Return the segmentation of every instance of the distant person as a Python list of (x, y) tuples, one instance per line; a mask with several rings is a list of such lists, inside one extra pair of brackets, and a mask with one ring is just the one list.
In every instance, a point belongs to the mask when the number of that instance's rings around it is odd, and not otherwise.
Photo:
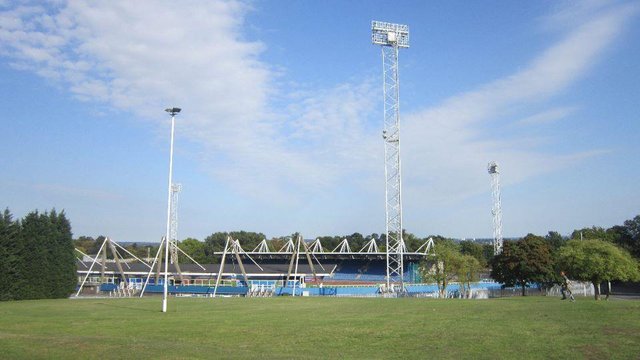
[(564, 300), (567, 299), (567, 294), (568, 294), (571, 301), (575, 303), (575, 299), (570, 289), (570, 281), (563, 270), (560, 273), (562, 279), (560, 280), (562, 281), (561, 286), (562, 299), (560, 300)]

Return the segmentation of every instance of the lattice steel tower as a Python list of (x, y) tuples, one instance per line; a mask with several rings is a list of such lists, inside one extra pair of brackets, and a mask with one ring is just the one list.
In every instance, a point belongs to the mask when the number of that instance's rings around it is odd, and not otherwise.
[(409, 48), (409, 29), (407, 25), (395, 24), (376, 21), (372, 21), (372, 42), (377, 45), (381, 45), (383, 65), (384, 128), (383, 135), (385, 150), (385, 189), (386, 211), (386, 231), (387, 289), (393, 283), (400, 283), (400, 290), (404, 291), (403, 268), (404, 242), (402, 236), (401, 168), (400, 149), (399, 87), (398, 64), (398, 58), (399, 48)]
[(502, 227), (502, 212), (501, 203), (500, 180), (500, 174), (498, 165), (494, 160), (488, 164), (488, 172), (491, 178), (492, 196), (493, 203), (491, 213), (492, 211), (493, 220), (494, 254), (498, 254), (501, 253), (503, 244)]
[(182, 190), (182, 185), (177, 183), (173, 183), (171, 189), (171, 200), (170, 205), (171, 209), (170, 212), (170, 235), (169, 240), (171, 256), (171, 264), (178, 263), (178, 251), (177, 247), (178, 235), (177, 233), (178, 229), (178, 213), (177, 209), (179, 192)]

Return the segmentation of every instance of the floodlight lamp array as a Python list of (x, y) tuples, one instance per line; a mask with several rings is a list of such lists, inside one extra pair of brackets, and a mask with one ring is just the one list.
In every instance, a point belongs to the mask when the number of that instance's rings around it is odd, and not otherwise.
[(385, 46), (395, 46), (403, 48), (409, 48), (409, 29), (408, 25), (396, 24), (378, 21), (372, 21), (372, 40), (373, 44)]
[(172, 116), (174, 116), (180, 112), (181, 112), (181, 108), (174, 107), (172, 108), (168, 108), (164, 110)]
[(493, 161), (488, 164), (488, 173), (491, 174), (495, 174), (499, 173), (498, 164), (495, 162)]

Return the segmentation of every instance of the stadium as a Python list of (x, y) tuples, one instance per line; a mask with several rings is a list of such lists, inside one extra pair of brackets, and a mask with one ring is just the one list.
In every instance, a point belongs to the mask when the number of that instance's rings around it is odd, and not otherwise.
[[(402, 282), (387, 284), (386, 261), (387, 252), (379, 252), (375, 241), (371, 240), (359, 251), (352, 251), (346, 238), (333, 251), (325, 251), (319, 239), (312, 241), (300, 240), (301, 252), (291, 239), (279, 250), (270, 250), (266, 241), (251, 251), (245, 251), (239, 242), (232, 240), (227, 252), (216, 253), (217, 264), (200, 264), (196, 262), (179, 264), (175, 255), (170, 258), (167, 277), (169, 294), (180, 296), (248, 296), (259, 297), (282, 296), (343, 296), (347, 297), (438, 296), (437, 285), (422, 283), (420, 266), (433, 266), (432, 255), (433, 242), (431, 238), (415, 251), (403, 253), (404, 263)], [(163, 265), (158, 259), (142, 259), (132, 256), (125, 258), (121, 254), (127, 250), (109, 238), (97, 256), (84, 255), (77, 259), (78, 295), (124, 297), (148, 295), (164, 292), (164, 281), (161, 270)], [(488, 279), (472, 285), (476, 297), (488, 297), (488, 289), (498, 289), (500, 285)], [(112, 259), (107, 259), (106, 247), (113, 249)], [(454, 283), (449, 289), (452, 295), (457, 293), (458, 287)], [(404, 284), (404, 289), (396, 289), (397, 284)], [(182, 251), (176, 246), (175, 251)]]
[[(171, 132), (166, 233), (152, 263), (135, 258), (139, 262), (130, 264), (122, 259), (112, 241), (105, 241), (95, 257), (86, 255), (78, 264), (79, 285), (76, 296), (82, 295), (86, 286), (94, 288), (93, 292), (124, 296), (158, 292), (163, 292), (163, 312), (168, 294), (215, 296), (220, 295), (266, 296), (280, 295), (303, 296), (317, 295), (350, 296), (406, 296), (434, 293), (434, 288), (420, 284), (419, 266), (429, 266), (429, 251), (433, 246), (433, 241), (429, 240), (414, 252), (408, 252), (403, 237), (401, 178), (399, 90), (398, 58), (399, 50), (409, 48), (409, 29), (407, 25), (376, 21), (371, 21), (371, 42), (382, 49), (383, 78), (384, 128), (382, 132), (385, 156), (385, 251), (380, 253), (376, 241), (372, 240), (357, 252), (352, 251), (346, 239), (332, 251), (325, 253), (319, 239), (308, 243), (299, 236), (277, 251), (271, 251), (265, 241), (251, 252), (245, 251), (239, 241), (228, 237), (219, 265), (207, 264), (185, 265), (183, 270), (178, 263), (177, 204), (181, 185), (173, 182), (173, 162), (175, 118), (181, 112), (181, 108), (171, 107), (165, 110), (171, 117)], [(494, 252), (500, 252), (502, 245), (502, 228), (498, 164), (492, 161), (489, 165), (494, 197)], [(107, 265), (107, 242), (114, 259), (113, 264)], [(101, 256), (99, 273), (93, 269)], [(163, 259), (164, 270), (161, 278)], [(151, 278), (155, 267), (155, 277)]]

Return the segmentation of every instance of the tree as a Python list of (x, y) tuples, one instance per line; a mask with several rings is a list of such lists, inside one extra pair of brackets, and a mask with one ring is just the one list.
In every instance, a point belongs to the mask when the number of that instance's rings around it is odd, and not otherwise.
[[(153, 252), (151, 250), (151, 246), (150, 246), (146, 244), (140, 244), (136, 242), (133, 243), (125, 246), (124, 247), (125, 249), (134, 255), (139, 258), (146, 258), (149, 254), (149, 258)], [(125, 255), (128, 256), (130, 255)]]
[(562, 237), (563, 236), (559, 233), (555, 231), (549, 231), (547, 235), (546, 234), (545, 239), (549, 245), (552, 250), (552, 251), (556, 251), (558, 249), (566, 243), (566, 239)]
[(452, 240), (440, 240), (434, 243), (434, 250), (433, 263), (423, 262), (420, 268), (422, 278), (428, 281), (436, 282), (440, 297), (446, 297), (446, 289), (451, 280), (455, 279), (462, 264), (462, 256), (459, 251), (458, 247)]
[(537, 282), (542, 283), (548, 282), (555, 278), (554, 271), (554, 264), (549, 245), (542, 237), (531, 234), (519, 241), (505, 241), (502, 252), (494, 257), (490, 263), (492, 269), (491, 274), (492, 278), (504, 284), (503, 286), (520, 286), (522, 289), (522, 296), (526, 295), (525, 290), (529, 283)]
[(52, 236), (51, 241), (53, 258), (49, 261), (52, 265), (52, 269), (55, 273), (52, 277), (52, 287), (50, 296), (54, 298), (64, 298), (73, 292), (77, 283), (76, 270), (76, 259), (74, 253), (71, 225), (64, 212), (56, 213), (55, 209), (49, 213), (50, 225), (52, 228)]
[(639, 263), (626, 251), (610, 243), (600, 240), (570, 240), (567, 245), (559, 250), (558, 257), (559, 263), (562, 264), (562, 269), (567, 273), (570, 278), (582, 281), (589, 281), (594, 285), (595, 291), (595, 299), (600, 300), (599, 285), (604, 281), (611, 281), (615, 280), (628, 281), (636, 281), (640, 279)]
[[(106, 239), (105, 235), (101, 235), (96, 238), (91, 247), (86, 250), (88, 250), (87, 254), (89, 255), (93, 255), (98, 254), (98, 252)], [(107, 257), (111, 259), (113, 256), (111, 252), (107, 252)]]
[(471, 283), (479, 280), (479, 274), (483, 267), (480, 262), (476, 257), (469, 255), (461, 255), (459, 262), (459, 266), (456, 272), (462, 295), (465, 298), (470, 296)]
[(24, 285), (22, 286), (23, 294), (22, 299), (34, 299), (47, 298), (46, 294), (48, 293), (50, 284), (48, 270), (51, 266), (48, 245), (49, 230), (46, 223), (46, 217), (42, 216), (37, 210), (28, 214), (22, 219), (20, 240), (24, 245), (24, 250), (20, 257), (23, 264), (29, 269), (23, 273)]
[(224, 232), (217, 232), (205, 238), (205, 246), (204, 251), (207, 258), (214, 259), (214, 253), (224, 251), (225, 244), (227, 239), (228, 233)]
[(72, 239), (71, 226), (64, 213), (53, 211), (41, 213), (35, 211), (28, 214), (20, 221), (13, 221), (9, 210), (5, 211), (0, 217), (0, 275), (0, 300), (9, 300), (51, 298), (60, 298), (67, 297), (73, 290), (77, 282), (75, 258)]
[(85, 236), (81, 236), (76, 239), (73, 240), (73, 246), (86, 254), (90, 254), (89, 253), (93, 248), (96, 241), (93, 237)]
[(620, 246), (628, 251), (637, 258), (640, 258), (640, 214), (633, 219), (625, 221), (623, 226), (615, 226), (607, 230), (616, 233), (615, 242)]
[(212, 257), (214, 252), (222, 252), (228, 236), (231, 236), (234, 240), (238, 240), (245, 251), (249, 251), (256, 247), (260, 242), (267, 237), (262, 233), (259, 233), (243, 231), (233, 231), (231, 232), (217, 232), (212, 234), (205, 238), (205, 252), (207, 256)]
[(408, 251), (414, 251), (420, 247), (422, 245), (423, 241), (412, 233), (410, 233), (403, 229), (403, 240)]
[(23, 282), (23, 274), (26, 269), (25, 265), (21, 258), (24, 253), (23, 248), (23, 244), (20, 240), (20, 225), (18, 221), (14, 221), (9, 209), (5, 209), (0, 218), (0, 301), (20, 299)]
[(482, 244), (483, 254), (485, 267), (489, 264), (491, 260), (494, 256), (494, 248), (492, 243), (484, 243), (486, 244)]
[[(286, 243), (287, 239), (284, 237), (272, 237), (274, 238), (270, 239), (268, 244), (270, 249), (275, 252), (282, 248)], [(323, 245), (324, 247), (324, 242)]]
[[(330, 251), (337, 247), (338, 245), (342, 240), (343, 239), (339, 236), (320, 236), (322, 237), (318, 237), (323, 247), (326, 251)], [(282, 239), (282, 245), (276, 249), (274, 250), (277, 250), (286, 243), (287, 239)]]
[(593, 226), (590, 228), (585, 228), (573, 231), (570, 238), (576, 240), (580, 240), (597, 239), (606, 241), (614, 243), (614, 239), (613, 234), (609, 232), (605, 229), (601, 227)]
[(483, 245), (471, 240), (464, 240), (459, 243), (460, 247), (460, 252), (464, 255), (468, 255), (473, 257), (478, 260), (479, 264), (482, 266), (486, 266), (487, 262), (486, 257), (485, 259)]
[[(207, 256), (205, 252), (205, 243), (199, 241), (199, 240), (191, 238), (187, 238), (179, 243), (178, 245), (180, 248), (182, 250), (190, 256), (196, 261), (201, 264), (211, 263), (211, 260)], [(180, 263), (190, 262), (187, 257), (180, 253), (179, 258)]]
[(344, 238), (346, 238), (349, 243), (350, 247), (353, 251), (359, 251), (364, 245), (365, 241), (363, 235), (357, 232), (353, 233), (353, 234), (345, 236)]

